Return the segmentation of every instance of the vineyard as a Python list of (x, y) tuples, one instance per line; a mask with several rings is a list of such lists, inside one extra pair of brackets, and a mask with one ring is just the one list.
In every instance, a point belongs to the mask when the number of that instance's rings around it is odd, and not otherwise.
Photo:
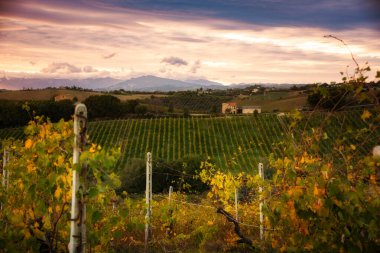
[[(126, 119), (90, 122), (88, 126), (88, 133), (91, 141), (100, 145), (107, 150), (111, 148), (121, 147), (121, 156), (117, 166), (122, 166), (134, 157), (144, 159), (146, 152), (152, 152), (155, 159), (159, 158), (165, 161), (173, 161), (189, 155), (198, 155), (206, 159), (210, 157), (214, 159), (217, 166), (224, 169), (249, 172), (260, 162), (266, 163), (269, 155), (273, 153), (277, 156), (283, 155), (278, 143), (291, 139), (295, 142), (302, 143), (302, 135), (306, 131), (311, 131), (325, 121), (325, 133), (319, 144), (319, 153), (331, 153), (334, 142), (338, 139), (347, 131), (359, 130), (366, 127), (366, 122), (362, 120), (360, 111), (352, 111), (348, 112), (341, 112), (330, 115), (326, 113), (315, 113), (306, 120), (301, 121), (291, 130), (291, 118), (285, 115), (281, 116), (274, 114), (264, 114), (253, 116), (210, 117), (206, 118), (193, 117), (187, 118), (172, 118)], [(369, 140), (356, 140), (357, 145), (364, 141), (366, 145), (358, 145), (358, 154), (366, 155), (380, 137), (380, 131), (373, 132)], [(22, 139), (24, 135), (22, 128), (0, 129), (0, 139), (13, 138)], [(345, 142), (354, 141), (350, 139)]]
[[(72, 252), (79, 252), (74, 245), (83, 245), (91, 252), (207, 252), (304, 251), (329, 252), (375, 252), (380, 243), (377, 169), (380, 163), (370, 152), (380, 139), (377, 112), (365, 111), (295, 113), (291, 115), (264, 114), (249, 116), (130, 119), (91, 122), (81, 126), (88, 130), (89, 144), (83, 149), (80, 160), (81, 168), (76, 164), (72, 155), (73, 123), (61, 121), (54, 124), (38, 117), (25, 128), (4, 129), (0, 131), (0, 138), (4, 139), (3, 174), (0, 193), (1, 217), (0, 246), (7, 252), (27, 251), (34, 252), (65, 252), (69, 244)], [(192, 175), (169, 168), (170, 172), (179, 174), (185, 181), (168, 181), (168, 171), (162, 176), (150, 159), (146, 160), (147, 172), (137, 171), (139, 185), (145, 185), (143, 177), (147, 178), (146, 198), (118, 190), (123, 182), (132, 182), (134, 174), (116, 175), (131, 161), (137, 158), (144, 161), (148, 151), (153, 153), (153, 160), (173, 161), (189, 155), (201, 155), (203, 160)], [(74, 199), (71, 176), (79, 170), (83, 178), (77, 192), (78, 216), (70, 214), (70, 200)], [(193, 186), (201, 184), (205, 186), (195, 195), (186, 191), (188, 182)], [(73, 224), (79, 228), (85, 236), (84, 240), (73, 232)], [(159, 191), (151, 192), (156, 183), (164, 182)], [(84, 140), (85, 132), (77, 130), (80, 141)]]
[(143, 103), (155, 106), (160, 106), (171, 107), (176, 108), (182, 110), (186, 108), (187, 109), (193, 112), (200, 113), (221, 113), (221, 104), (224, 102), (230, 101), (233, 97), (225, 94), (224, 96), (220, 95), (199, 94), (192, 92), (178, 92), (168, 97), (155, 97), (148, 99), (143, 100)]

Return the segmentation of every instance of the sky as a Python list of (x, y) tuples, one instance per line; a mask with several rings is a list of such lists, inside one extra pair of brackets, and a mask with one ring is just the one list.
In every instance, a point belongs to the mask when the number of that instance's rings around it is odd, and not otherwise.
[[(76, 78), (109, 77), (124, 79), (146, 75), (151, 75), (182, 80), (206, 79), (224, 84), (241, 83), (311, 83), (337, 81), (341, 80), (340, 72), (353, 73), (355, 65), (351, 58), (351, 52), (361, 66), (368, 62), (373, 71), (369, 75), (370, 80), (374, 78), (376, 70), (380, 70), (380, 3), (376, 0), (240, 0), (80, 0), (14, 0), (10, 1), (0, 0), (0, 77)], [(348, 46), (335, 39), (324, 36), (333, 35), (343, 40)]]

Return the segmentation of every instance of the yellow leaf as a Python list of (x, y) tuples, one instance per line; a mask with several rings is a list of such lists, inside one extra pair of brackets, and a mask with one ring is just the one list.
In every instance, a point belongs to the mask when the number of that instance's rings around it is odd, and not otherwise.
[(31, 236), (30, 232), (27, 230), (23, 230), (24, 232), (24, 239), (26, 239), (26, 240), (30, 238)]
[(309, 243), (307, 243), (304, 245), (304, 249), (308, 251), (314, 250), (313, 249), (313, 245)]
[(322, 174), (324, 179), (327, 180), (329, 179), (329, 175), (328, 171), (321, 171)]
[(318, 196), (319, 194), (318, 195), (319, 191), (318, 193), (318, 188), (315, 184), (314, 189), (314, 191), (313, 192), (315, 196)]
[(57, 197), (57, 200), (60, 196), (62, 191), (60, 187), (58, 185), (57, 190), (56, 188), (54, 195), (56, 199)]
[(371, 117), (372, 114), (367, 110), (364, 110), (363, 114), (361, 116), (362, 119), (365, 120)]
[(28, 173), (31, 173), (36, 171), (36, 168), (33, 163), (28, 163), (27, 165), (27, 169)]
[(212, 226), (214, 224), (213, 221), (209, 221), (206, 223), (210, 226)]
[(376, 175), (375, 174), (371, 174), (370, 177), (370, 181), (372, 184), (376, 184)]
[(356, 150), (356, 146), (352, 144), (350, 144), (350, 148), (353, 150)]
[(30, 139), (29, 139), (27, 140), (26, 140), (25, 144), (25, 148), (28, 149), (32, 147), (33, 143), (34, 142)]
[(56, 162), (54, 162), (54, 164), (57, 168), (58, 167), (62, 165), (64, 161), (64, 157), (63, 156), (59, 156)]
[(96, 149), (96, 144), (92, 144), (89, 150), (90, 153), (95, 153)]

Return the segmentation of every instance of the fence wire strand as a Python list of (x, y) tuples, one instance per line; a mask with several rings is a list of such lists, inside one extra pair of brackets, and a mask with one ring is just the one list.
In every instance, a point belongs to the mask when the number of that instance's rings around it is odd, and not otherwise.
[[(195, 206), (212, 209), (217, 209), (217, 206), (205, 205), (194, 203), (189, 202), (185, 201), (179, 200), (173, 198), (170, 200), (179, 203)], [(243, 226), (256, 228), (260, 229), (260, 226), (258, 225), (250, 224), (238, 221), (237, 222), (237, 223)], [(265, 231), (281, 231), (281, 229), (276, 229), (264, 228)], [(168, 197), (160, 196), (156, 196), (154, 197), (158, 197), (162, 199), (165, 199), (169, 200), (169, 198)]]

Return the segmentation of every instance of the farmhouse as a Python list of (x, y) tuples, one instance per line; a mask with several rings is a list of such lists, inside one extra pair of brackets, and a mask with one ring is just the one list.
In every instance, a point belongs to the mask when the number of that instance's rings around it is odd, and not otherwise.
[(235, 102), (232, 102), (228, 103), (222, 103), (222, 113), (227, 114), (236, 114), (237, 112), (237, 104)]
[[(261, 113), (261, 107), (259, 106), (242, 106), (241, 109), (241, 113), (244, 114), (251, 114), (255, 113), (256, 110), (258, 112), (256, 113)], [(239, 109), (238, 110), (239, 112)]]
[(229, 103), (222, 103), (222, 113), (225, 114), (254, 114), (256, 110), (258, 112), (256, 113), (261, 113), (261, 107), (259, 106), (238, 106), (235, 102), (231, 102)]

